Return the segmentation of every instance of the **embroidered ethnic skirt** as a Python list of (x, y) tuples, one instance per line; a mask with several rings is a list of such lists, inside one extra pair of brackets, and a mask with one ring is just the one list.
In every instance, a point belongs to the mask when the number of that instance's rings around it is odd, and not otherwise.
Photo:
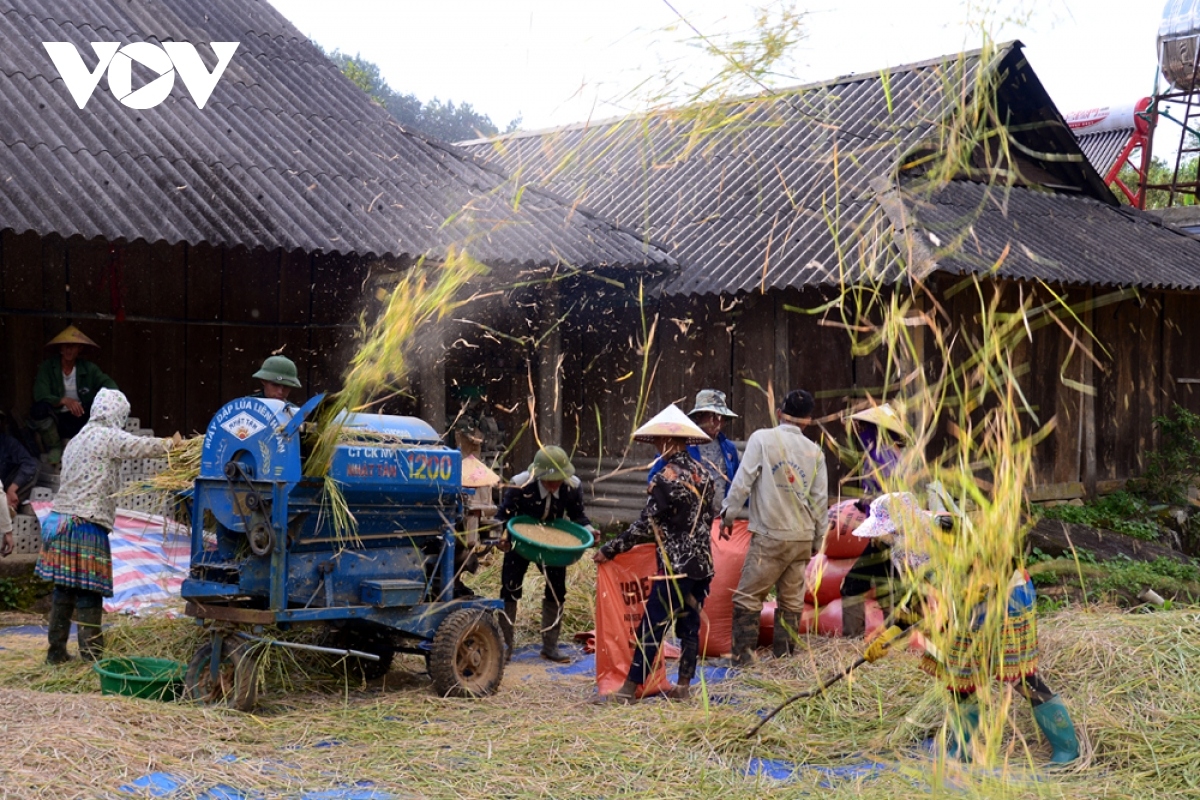
[[(940, 680), (952, 691), (965, 694), (975, 691), (979, 684), (990, 677), (1006, 682), (1016, 682), (1037, 672), (1038, 648), (1036, 617), (1036, 593), (1032, 581), (1027, 573), (1018, 570), (1009, 586), (1009, 598), (1000, 636), (1003, 653), (993, 658), (981, 658), (985, 655), (979, 651), (980, 644), (974, 634), (983, 624), (983, 616), (981, 608), (972, 624), (972, 633), (957, 636), (941, 660), (935, 658), (928, 652), (923, 656), (920, 666), (924, 671)], [(994, 665), (991, 670), (986, 667), (989, 662)]]
[(105, 597), (113, 597), (112, 562), (108, 531), (100, 526), (77, 517), (55, 515), (58, 521), (56, 528), (47, 534), (35, 570), (36, 575), (61, 587), (98, 593)]

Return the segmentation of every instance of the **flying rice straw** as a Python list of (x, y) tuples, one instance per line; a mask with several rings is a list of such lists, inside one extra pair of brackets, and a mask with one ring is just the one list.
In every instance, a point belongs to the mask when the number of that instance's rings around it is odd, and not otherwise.
[(326, 496), (330, 504), (331, 523), (336, 535), (352, 539), (357, 525), (336, 481), (329, 477), (328, 470), (335, 449), (342, 438), (347, 415), (363, 410), (377, 397), (401, 391), (411, 367), (412, 350), (417, 331), (426, 324), (440, 321), (470, 300), (459, 298), (461, 290), (471, 280), (486, 273), (486, 268), (464, 251), (452, 246), (440, 266), (427, 266), (424, 259), (406, 273), (390, 292), (380, 289), (375, 296), (386, 304), (372, 323), (360, 318), (362, 340), (344, 376), (343, 388), (324, 404), (319, 418), (316, 444), (304, 467), (306, 476), (324, 478)]

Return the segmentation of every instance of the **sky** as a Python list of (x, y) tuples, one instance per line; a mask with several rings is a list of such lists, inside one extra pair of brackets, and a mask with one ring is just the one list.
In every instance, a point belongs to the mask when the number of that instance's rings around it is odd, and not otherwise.
[[(735, 0), (469, 0), (436, 3), (403, 0), (270, 0), (299, 30), (324, 47), (359, 55), (377, 64), (393, 89), (422, 98), (468, 102), (502, 128), (515, 117), (527, 131), (618, 115), (643, 108), (647, 97), (659, 97), (714, 74), (714, 63), (695, 46), (696, 31), (716, 41), (751, 29), (756, 9), (774, 1), (746, 3)], [(796, 85), (928, 59), (980, 46), (982, 20), (998, 41), (1020, 38), (1031, 63), (1062, 112), (1128, 104), (1152, 93), (1157, 73), (1156, 38), (1165, 0), (798, 0), (804, 35), (777, 86)]]

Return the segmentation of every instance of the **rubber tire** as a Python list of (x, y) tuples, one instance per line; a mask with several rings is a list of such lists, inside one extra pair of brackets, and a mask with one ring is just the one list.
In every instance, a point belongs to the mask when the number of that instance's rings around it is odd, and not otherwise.
[(480, 697), (494, 694), (501, 683), (504, 667), (504, 642), (498, 625), (490, 612), (483, 609), (460, 609), (451, 613), (436, 630), (428, 661), (433, 686), (438, 695), (446, 697)]
[(332, 639), (332, 647), (359, 650), (381, 656), (378, 662), (350, 657), (343, 659), (335, 657), (335, 671), (340, 675), (343, 669), (352, 676), (359, 676), (368, 681), (383, 677), (390, 671), (395, 655), (395, 645), (387, 635), (376, 630), (365, 630), (361, 628), (346, 628), (337, 632)]
[(257, 672), (257, 656), (251, 652), (253, 644), (235, 637), (225, 637), (222, 642), (222, 652), (217, 685), (211, 685), (210, 666), (213, 644), (211, 640), (198, 649), (189, 663), (185, 676), (185, 697), (204, 705), (225, 705), (243, 712), (251, 712), (257, 704), (258, 679)]

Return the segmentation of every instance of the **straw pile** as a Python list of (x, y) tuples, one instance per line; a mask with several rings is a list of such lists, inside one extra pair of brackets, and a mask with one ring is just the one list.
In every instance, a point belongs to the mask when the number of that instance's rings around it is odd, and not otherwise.
[[(1028, 763), (1044, 764), (1048, 749), (1036, 740), (1026, 703), (1016, 702), (1003, 743), (1009, 757), (993, 770), (942, 765), (919, 753), (921, 739), (938, 733), (944, 698), (939, 688), (916, 668), (914, 655), (894, 654), (820, 697), (790, 706), (753, 741), (741, 739), (760, 711), (850, 661), (858, 651), (853, 642), (818, 639), (792, 660), (763, 663), (730, 681), (708, 686), (708, 703), (646, 702), (631, 708), (589, 706), (592, 683), (587, 677), (555, 678), (538, 671), (521, 680), (513, 664), (498, 695), (480, 700), (443, 700), (432, 696), (417, 659), (407, 658), (381, 682), (339, 690), (301, 682), (289, 694), (269, 693), (259, 715), (99, 696), (96, 676), (79, 663), (51, 669), (41, 663), (45, 641), (26, 636), (0, 637), (0, 722), (11, 736), (1, 777), (11, 796), (97, 797), (115, 795), (117, 787), (149, 772), (166, 771), (188, 780), (186, 798), (221, 784), (270, 797), (325, 790), (365, 780), (400, 797), (612, 796), (624, 792), (653, 797), (794, 797), (808, 791), (820, 797), (1138, 798), (1194, 796), (1200, 773), (1194, 754), (1195, 720), (1200, 718), (1200, 683), (1192, 666), (1200, 657), (1200, 614), (1194, 611), (1145, 614), (1079, 610), (1043, 619), (1044, 675), (1064, 696), (1093, 750), (1086, 770), (1062, 775), (1035, 772)], [(876, 758), (887, 768), (844, 780), (810, 770), (785, 783), (743, 774), (752, 757), (834, 767)], [(182, 644), (196, 627), (188, 620), (119, 621), (114, 641), (136, 636), (139, 648), (164, 637)]]

